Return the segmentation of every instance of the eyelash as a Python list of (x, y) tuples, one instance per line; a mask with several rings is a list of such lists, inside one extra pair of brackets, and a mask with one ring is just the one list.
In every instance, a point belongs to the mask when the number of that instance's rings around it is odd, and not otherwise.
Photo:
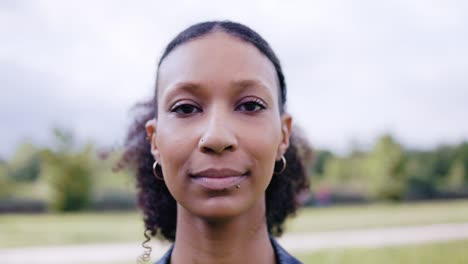
[[(252, 114), (263, 110), (267, 108), (266, 104), (260, 99), (258, 98), (251, 98), (246, 101), (241, 103), (235, 107), (235, 110), (237, 110), (245, 113)], [(203, 111), (202, 109), (194, 104), (190, 103), (178, 103), (173, 106), (170, 110), (171, 113), (174, 113), (183, 117), (189, 116)], [(250, 111), (248, 110), (244, 110), (240, 109), (244, 106), (244, 107), (249, 104), (254, 104), (254, 107), (259, 107), (259, 109), (254, 110)], [(186, 112), (182, 110), (190, 110)], [(188, 107), (189, 109), (186, 108)]]
[[(186, 116), (197, 113), (202, 111), (199, 107), (193, 104), (189, 103), (176, 103), (170, 110), (170, 112), (173, 113), (178, 114), (176, 115)], [(183, 112), (183, 108), (185, 108), (187, 107), (191, 108), (192, 111), (191, 111), (187, 113)], [(193, 110), (197, 110), (197, 112), (193, 112)], [(186, 108), (185, 110), (187, 110)]]
[(236, 110), (243, 106), (247, 105), (248, 104), (254, 104), (255, 107), (260, 107), (260, 109), (253, 111), (244, 110), (244, 112), (253, 113), (257, 113), (255, 112), (261, 111), (265, 109), (266, 109), (266, 105), (261, 99), (257, 98), (252, 98), (247, 101), (243, 102), (236, 107)]

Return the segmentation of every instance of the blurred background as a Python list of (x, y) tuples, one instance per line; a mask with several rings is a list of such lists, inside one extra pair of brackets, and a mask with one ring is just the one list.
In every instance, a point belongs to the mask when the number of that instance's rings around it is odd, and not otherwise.
[[(311, 191), (297, 217), (288, 221), (282, 244), (306, 263), (465, 263), (468, 258), (468, 70), (468, 2), (452, 0), (444, 1), (401, 0), (393, 1), (284, 1), (268, 0), (223, 2), (219, 1), (50, 1), (0, 0), (0, 7), (0, 134), (0, 263), (133, 263), (142, 252), (143, 224), (135, 202), (135, 182), (129, 171), (116, 172), (112, 169), (121, 153), (126, 131), (132, 119), (130, 109), (136, 103), (152, 96), (157, 61), (167, 43), (179, 32), (194, 23), (216, 19), (230, 19), (250, 26), (268, 40), (282, 62), (288, 87), (288, 110), (314, 148), (314, 160), (307, 165), (311, 176)], [(168, 245), (154, 241), (153, 259), (157, 259)]]

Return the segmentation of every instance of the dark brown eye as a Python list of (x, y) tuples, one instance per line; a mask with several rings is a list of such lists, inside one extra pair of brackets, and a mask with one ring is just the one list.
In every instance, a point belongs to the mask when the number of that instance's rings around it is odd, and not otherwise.
[(244, 104), (240, 107), (244, 109), (242, 110), (249, 111), (249, 112), (252, 111), (260, 110), (262, 107), (258, 104), (253, 102), (249, 102)]
[(186, 115), (196, 113), (201, 111), (199, 108), (193, 105), (189, 104), (180, 104), (171, 109), (171, 112), (178, 113), (176, 114)]
[(244, 112), (256, 112), (262, 110), (266, 108), (261, 102), (260, 100), (256, 100), (254, 101), (250, 101), (240, 104), (236, 109)]

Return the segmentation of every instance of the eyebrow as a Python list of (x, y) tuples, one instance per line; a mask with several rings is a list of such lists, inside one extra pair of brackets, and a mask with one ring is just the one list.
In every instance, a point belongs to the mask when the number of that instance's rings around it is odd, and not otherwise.
[(259, 87), (265, 89), (269, 91), (269, 90), (268, 86), (261, 81), (256, 79), (245, 79), (241, 80), (232, 81), (230, 86), (243, 88), (254, 87)]
[(173, 97), (173, 93), (174, 94), (180, 91), (180, 90), (189, 92), (190, 93), (195, 93), (200, 89), (202, 85), (200, 83), (192, 82), (177, 82), (168, 89), (170, 90), (166, 92), (168, 93), (163, 97), (168, 98), (169, 98)]
[[(172, 98), (174, 94), (180, 91), (185, 91), (189, 93), (195, 94), (199, 93), (204, 85), (199, 82), (186, 81), (182, 81), (176, 83), (170, 87), (165, 97), (166, 98)], [(238, 80), (230, 81), (229, 86), (237, 88), (241, 91), (253, 87), (258, 87), (267, 91), (271, 93), (272, 92), (265, 83), (260, 80), (256, 79), (242, 79)]]

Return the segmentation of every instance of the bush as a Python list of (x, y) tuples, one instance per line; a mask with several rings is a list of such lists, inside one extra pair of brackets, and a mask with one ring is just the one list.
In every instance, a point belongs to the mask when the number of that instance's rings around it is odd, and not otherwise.
[(133, 210), (137, 208), (136, 203), (136, 198), (135, 194), (127, 193), (120, 192), (110, 191), (93, 199), (90, 208), (93, 210), (99, 211), (122, 210)]

